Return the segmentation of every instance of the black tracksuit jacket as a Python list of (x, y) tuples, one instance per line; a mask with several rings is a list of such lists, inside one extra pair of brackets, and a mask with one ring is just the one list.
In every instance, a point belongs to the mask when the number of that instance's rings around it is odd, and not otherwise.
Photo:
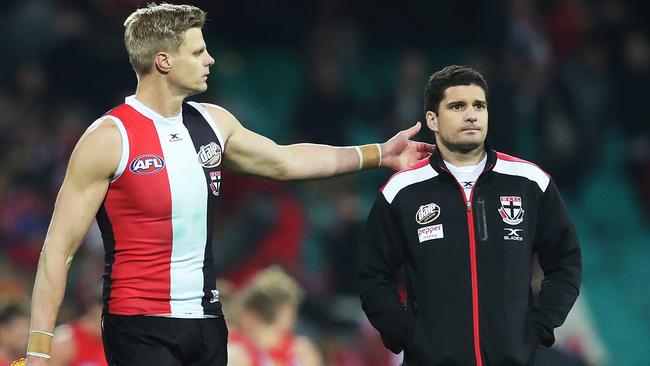
[[(359, 288), (363, 309), (389, 349), (396, 353), (405, 349), (405, 366), (468, 365), (532, 365), (538, 344), (549, 346), (555, 341), (553, 329), (562, 324), (578, 295), (581, 272), (581, 254), (574, 227), (556, 186), (550, 177), (534, 164), (488, 149), (486, 167), (475, 183), (469, 202), (465, 200), (460, 184), (448, 170), (438, 153), (410, 169), (394, 175), (382, 189), (370, 213), (361, 235), (359, 246)], [(533, 252), (538, 253), (544, 276), (537, 304), (533, 304), (531, 289)], [(397, 273), (401, 266), (405, 268), (407, 301), (405, 307), (400, 300)]]

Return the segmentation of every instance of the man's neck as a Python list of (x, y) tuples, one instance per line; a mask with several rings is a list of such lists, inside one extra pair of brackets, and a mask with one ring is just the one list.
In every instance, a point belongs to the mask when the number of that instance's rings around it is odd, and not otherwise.
[(135, 95), (137, 100), (165, 118), (177, 116), (181, 111), (182, 104), (187, 95), (178, 93), (178, 91), (171, 88), (169, 84), (155, 76), (146, 76), (139, 80)]
[(458, 167), (469, 166), (473, 166), (477, 165), (482, 161), (486, 154), (485, 147), (484, 143), (478, 147), (468, 152), (464, 152), (456, 151), (452, 150), (441, 144), (438, 144), (438, 148), (442, 157), (445, 161), (454, 165)]

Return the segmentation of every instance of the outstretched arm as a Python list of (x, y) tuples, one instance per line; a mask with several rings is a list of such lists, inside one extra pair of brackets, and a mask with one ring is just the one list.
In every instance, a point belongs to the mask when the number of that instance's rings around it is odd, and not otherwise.
[[(433, 152), (433, 145), (411, 141), (422, 126), (419, 122), (414, 126), (397, 134), (389, 140), (375, 147), (371, 146), (360, 149), (365, 161), (360, 161), (360, 155), (355, 147), (335, 147), (327, 145), (304, 143), (282, 146), (265, 137), (244, 128), (234, 116), (222, 108), (208, 104), (204, 105), (224, 135), (225, 143), (225, 161), (228, 167), (239, 172), (277, 180), (298, 180), (324, 178), (354, 172), (362, 168), (371, 168), (383, 166), (393, 170), (402, 170), (427, 157)], [(370, 158), (372, 154), (377, 154), (377, 159)]]
[[(46, 333), (52, 333), (64, 294), (68, 270), (72, 259), (107, 192), (110, 177), (115, 171), (119, 163), (120, 137), (114, 124), (109, 121), (102, 121), (92, 125), (80, 139), (71, 156), (65, 178), (56, 201), (52, 218), (40, 257), (33, 290), (31, 309), (31, 330), (36, 332), (31, 333), (29, 351), (47, 355), (52, 341)], [(27, 365), (36, 365), (47, 364), (47, 359), (28, 354)]]

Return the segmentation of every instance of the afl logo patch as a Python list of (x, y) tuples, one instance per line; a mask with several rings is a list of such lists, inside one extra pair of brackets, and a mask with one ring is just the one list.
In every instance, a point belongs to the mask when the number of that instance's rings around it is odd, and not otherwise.
[(435, 220), (439, 217), (440, 213), (440, 208), (437, 204), (433, 203), (428, 203), (430, 204), (420, 206), (416, 214), (416, 220), (419, 224), (423, 225), (431, 222)]
[(207, 145), (200, 146), (198, 153), (198, 159), (201, 165), (206, 168), (212, 168), (216, 167), (220, 164), (221, 160), (222, 152), (221, 148), (216, 142), (211, 142)]
[(165, 164), (163, 159), (159, 156), (154, 154), (145, 154), (137, 157), (131, 162), (130, 166), (130, 170), (134, 173), (139, 175), (143, 175), (150, 174), (158, 172), (163, 169)]

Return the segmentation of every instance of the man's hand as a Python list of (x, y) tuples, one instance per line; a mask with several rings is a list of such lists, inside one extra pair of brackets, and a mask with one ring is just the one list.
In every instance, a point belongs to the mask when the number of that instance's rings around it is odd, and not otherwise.
[(417, 122), (413, 127), (401, 131), (381, 145), (382, 157), (382, 166), (386, 167), (395, 171), (403, 170), (413, 165), (419, 161), (429, 157), (435, 150), (435, 145), (409, 140), (418, 133), (421, 127), (421, 123)]
[(28, 356), (26, 360), (21, 363), (16, 364), (16, 366), (44, 366), (51, 365), (50, 360), (45, 358)]

